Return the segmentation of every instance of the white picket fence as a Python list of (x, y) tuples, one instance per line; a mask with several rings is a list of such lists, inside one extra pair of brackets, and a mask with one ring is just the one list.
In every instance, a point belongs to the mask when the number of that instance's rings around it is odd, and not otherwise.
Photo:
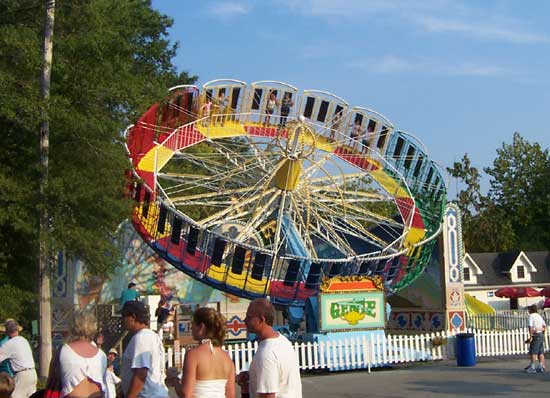
[[(467, 315), (467, 323), (471, 328), (491, 330), (508, 330), (525, 327), (523, 326), (527, 324), (529, 314), (525, 310), (500, 310), (493, 314), (485, 314)], [(546, 324), (550, 324), (550, 309), (545, 309), (539, 312), (546, 322)]]
[[(337, 370), (366, 369), (370, 372), (371, 367), (377, 367), (400, 363), (449, 359), (454, 358), (455, 352), (455, 331), (409, 335), (390, 335), (384, 336), (378, 335), (373, 338), (362, 337), (325, 342), (294, 343), (294, 348), (302, 371), (321, 369)], [(498, 331), (467, 330), (468, 333), (474, 333), (475, 339), (476, 357), (482, 357), (517, 355), (528, 354), (528, 345), (524, 343), (528, 336), (528, 329), (514, 329), (516, 330)], [(234, 361), (237, 373), (248, 368), (251, 360), (258, 347), (258, 342), (248, 342), (237, 344), (229, 344), (223, 347)], [(166, 353), (169, 367), (175, 366), (181, 368), (185, 354), (185, 348), (176, 352), (169, 347)], [(547, 350), (550, 345), (550, 336), (547, 332), (545, 336), (545, 346)]]

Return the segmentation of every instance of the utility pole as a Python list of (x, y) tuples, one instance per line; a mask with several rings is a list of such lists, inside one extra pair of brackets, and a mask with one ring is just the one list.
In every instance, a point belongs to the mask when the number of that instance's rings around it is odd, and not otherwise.
[(50, 229), (48, 207), (46, 196), (46, 190), (48, 182), (49, 160), (49, 104), (51, 71), (53, 47), (53, 35), (55, 11), (55, 0), (46, 0), (42, 73), (41, 78), (41, 99), (43, 107), (42, 118), (40, 129), (40, 178), (39, 185), (41, 202), (39, 209), (39, 243), (38, 272), (39, 294), (40, 298), (39, 307), (39, 333), (40, 339), (39, 374), (41, 378), (47, 377), (52, 354), (52, 321), (50, 280), (51, 276), (51, 255), (49, 247), (49, 233)]

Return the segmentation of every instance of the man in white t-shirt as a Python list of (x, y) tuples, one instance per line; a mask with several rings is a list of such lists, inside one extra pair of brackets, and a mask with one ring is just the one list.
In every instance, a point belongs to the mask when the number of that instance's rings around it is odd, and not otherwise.
[(168, 390), (165, 384), (165, 358), (163, 345), (157, 334), (149, 329), (150, 318), (148, 309), (145, 304), (137, 301), (129, 301), (124, 304), (121, 312), (123, 320), (123, 326), (133, 335), (122, 356), (121, 371), (121, 381), (125, 398), (169, 398)]
[[(545, 321), (538, 313), (537, 305), (534, 304), (528, 307), (529, 316), (528, 317), (528, 324), (530, 336), (528, 340), (530, 347), (529, 345), (530, 364), (526, 370), (527, 373), (541, 373), (545, 371), (544, 362), (544, 334), (546, 327)], [(536, 366), (537, 360), (538, 358), (538, 366)]]
[(20, 328), (17, 322), (13, 319), (7, 319), (4, 325), (6, 334), (10, 339), (0, 347), (0, 362), (9, 359), (11, 367), (14, 373), (15, 389), (12, 394), (12, 398), (27, 398), (36, 391), (37, 377), (35, 366), (31, 348), (27, 340), (23, 337), (19, 335)]
[(302, 388), (297, 355), (288, 339), (273, 329), (275, 313), (273, 305), (267, 299), (259, 299), (250, 303), (246, 315), (245, 321), (248, 331), (257, 335), (260, 341), (258, 350), (253, 358), (249, 371), (249, 393), (252, 398), (302, 398)]

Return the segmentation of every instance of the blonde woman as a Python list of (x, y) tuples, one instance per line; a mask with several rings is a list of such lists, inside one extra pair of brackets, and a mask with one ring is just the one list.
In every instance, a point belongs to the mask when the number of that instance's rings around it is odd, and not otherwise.
[(61, 379), (61, 397), (82, 398), (99, 398), (104, 396), (106, 392), (106, 387), (104, 381), (107, 364), (107, 358), (104, 352), (92, 343), (92, 338), (97, 332), (97, 325), (95, 317), (91, 313), (82, 311), (75, 314), (72, 325), (70, 342), (64, 345), (61, 349), (59, 356), (59, 360)]
[(185, 355), (181, 394), (186, 398), (235, 398), (235, 367), (228, 354), (221, 349), (225, 338), (226, 330), (226, 321), (224, 317), (212, 308), (200, 308), (194, 312), (192, 322), (192, 337), (200, 343), (198, 347), (191, 350)]

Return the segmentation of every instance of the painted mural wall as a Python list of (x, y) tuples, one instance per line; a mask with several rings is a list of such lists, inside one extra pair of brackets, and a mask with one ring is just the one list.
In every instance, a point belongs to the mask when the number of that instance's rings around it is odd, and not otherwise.
[[(140, 237), (129, 222), (125, 222), (119, 228), (117, 235), (117, 245), (120, 250), (120, 266), (116, 268), (113, 274), (108, 276), (91, 276), (86, 270), (85, 264), (80, 261), (71, 262), (69, 259), (68, 267), (74, 269), (75, 304), (79, 309), (95, 304), (117, 303), (122, 291), (132, 279), (137, 280), (139, 290), (142, 295), (159, 294), (172, 297), (172, 303), (189, 304), (199, 304), (204, 305), (209, 302), (222, 302), (225, 298), (221, 292), (198, 282), (175, 268), (158, 256)], [(232, 296), (231, 300), (239, 300)]]

